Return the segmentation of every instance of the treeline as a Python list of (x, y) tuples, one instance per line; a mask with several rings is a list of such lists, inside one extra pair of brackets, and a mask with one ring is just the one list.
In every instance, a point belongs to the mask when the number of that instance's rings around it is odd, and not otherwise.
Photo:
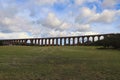
[(98, 46), (103, 46), (105, 48), (120, 48), (120, 34), (113, 34), (115, 35), (111, 35), (106, 37), (102, 40), (98, 41), (94, 43), (93, 44), (93, 45)]
[(4, 45), (3, 44), (3, 41), (0, 41), (0, 46)]

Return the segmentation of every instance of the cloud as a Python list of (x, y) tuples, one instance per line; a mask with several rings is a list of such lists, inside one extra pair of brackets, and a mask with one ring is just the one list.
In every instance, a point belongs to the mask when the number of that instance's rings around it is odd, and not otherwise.
[(52, 6), (56, 3), (60, 3), (65, 4), (69, 2), (69, 0), (58, 0), (60, 1), (56, 0), (31, 0), (31, 3), (38, 4), (36, 5), (43, 6)]
[(85, 7), (84, 7), (80, 10), (81, 12), (80, 13), (76, 18), (76, 22), (81, 23), (88, 23), (86, 24), (90, 23), (88, 24), (95, 23), (102, 23), (106, 24), (111, 23), (117, 20), (117, 17), (120, 16), (119, 12), (120, 14), (120, 10), (106, 10), (108, 9), (104, 10), (102, 11), (104, 12), (98, 13), (97, 14), (96, 10)]
[(94, 2), (98, 2), (98, 0), (75, 0), (75, 4), (78, 5), (83, 5), (85, 3)]
[(80, 11), (78, 16), (76, 17), (75, 21), (79, 23), (85, 23), (89, 18), (94, 16), (96, 14), (95, 11), (96, 10), (92, 10), (87, 7), (83, 7), (78, 11)]
[(97, 13), (90, 18), (89, 21), (89, 22), (93, 22), (106, 23), (110, 23), (114, 21), (115, 19), (115, 17), (116, 11), (104, 10), (101, 14)]
[(75, 4), (80, 5), (84, 3), (86, 1), (84, 0), (75, 0)]
[[(0, 17), (1, 19), (5, 17), (11, 17), (15, 15), (19, 10), (17, 7), (19, 7), (17, 5), (13, 5), (8, 3), (4, 4), (6, 3), (1, 2), (0, 7)], [(9, 5), (9, 6), (8, 7), (8, 5)]]
[(102, 4), (103, 7), (106, 8), (111, 8), (115, 7), (116, 3), (117, 5), (118, 0), (104, 0)]
[(37, 0), (35, 1), (31, 0), (34, 2), (39, 5), (48, 5), (48, 4), (52, 5), (58, 0)]
[(54, 13), (49, 13), (47, 17), (42, 21), (40, 21), (42, 22), (38, 24), (42, 24), (42, 26), (53, 29), (58, 30), (62, 31), (60, 30), (67, 31), (69, 30), (74, 31), (79, 31), (83, 32), (91, 30), (90, 29), (90, 25), (88, 24), (82, 24), (76, 23), (72, 23), (65, 21), (63, 21), (59, 19), (58, 18)]
[(80, 24), (76, 23), (75, 26), (75, 31), (84, 32), (90, 31), (91, 29), (90, 25), (88, 24)]
[(86, 35), (90, 35), (99, 34), (96, 32), (89, 31), (87, 32), (83, 32), (75, 31), (77, 32), (69, 31), (71, 32), (61, 31), (57, 31), (51, 30), (53, 31), (49, 32), (49, 36), (57, 37), (55, 36), (60, 37), (71, 36), (75, 36)]
[(32, 26), (30, 22), (28, 22), (30, 21), (22, 17), (15, 16), (12, 18), (5, 17), (3, 20), (1, 20), (2, 25), (3, 24), (5, 25), (0, 27), (3, 28), (1, 27), (5, 27), (7, 31), (14, 32), (20, 32), (25, 31), (29, 31)]
[(19, 32), (9, 33), (1, 33), (0, 31), (0, 39), (17, 39), (26, 38), (30, 38), (33, 37), (24, 32), (20, 32), (19, 34)]
[(46, 27), (57, 30), (65, 30), (71, 27), (71, 24), (65, 21), (60, 20), (54, 13), (48, 13), (48, 15), (44, 20), (40, 21), (41, 22), (38, 24), (42, 24), (42, 26)]
[(43, 20), (42, 25), (48, 27), (55, 28), (60, 26), (62, 22), (58, 19), (54, 13), (49, 13), (47, 17), (45, 17), (47, 18)]
[[(20, 33), (27, 33), (31, 36), (32, 34), (33, 38), (35, 36), (36, 37), (37, 36), (41, 36), (39, 35), (41, 32), (41, 28), (40, 27), (42, 26), (34, 24), (32, 19), (31, 18), (29, 13), (25, 12), (26, 13), (22, 12), (22, 14), (20, 11), (19, 13), (15, 13), (17, 14), (11, 17), (4, 17), (1, 19), (0, 20), (0, 32), (5, 34)], [(24, 35), (23, 37), (25, 37)]]
[[(7, 38), (3, 36), (11, 36), (8, 38), (18, 38), (15, 34), (19, 35), (19, 37), (42, 37), (61, 36), (76, 35), (98, 33), (103, 30), (99, 30), (97, 29), (102, 29), (107, 26), (111, 25), (112, 26), (107, 28), (114, 28), (114, 30), (117, 30), (113, 27), (119, 24), (120, 12), (120, 10), (119, 10), (112, 6), (114, 6), (120, 2), (120, 0), (102, 0), (104, 1), (98, 0), (54, 0), (21, 0), (12, 0), (12, 3), (11, 0), (1, 0), (0, 3), (0, 32), (1, 38)], [(103, 28), (99, 28), (97, 24), (96, 23), (101, 24), (102, 24)], [(62, 7), (65, 10), (58, 10)], [(98, 3), (99, 5), (99, 6), (97, 5)], [(65, 5), (65, 6), (61, 6), (63, 5)], [(111, 4), (113, 5), (108, 5)], [(108, 29), (111, 30), (113, 29)], [(22, 3), (22, 7), (21, 5)]]

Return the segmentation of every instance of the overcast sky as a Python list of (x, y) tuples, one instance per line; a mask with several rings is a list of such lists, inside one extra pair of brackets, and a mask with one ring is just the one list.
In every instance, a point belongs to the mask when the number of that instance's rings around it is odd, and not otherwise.
[(37, 37), (46, 37), (65, 36), (72, 36), (76, 35), (76, 36), (80, 35), (95, 34), (103, 33), (101, 34), (108, 33), (119, 33), (120, 31), (120, 0), (0, 0), (0, 39), (4, 39), (11, 38), (11, 39), (16, 38), (25, 38), (32, 37), (30, 38)]

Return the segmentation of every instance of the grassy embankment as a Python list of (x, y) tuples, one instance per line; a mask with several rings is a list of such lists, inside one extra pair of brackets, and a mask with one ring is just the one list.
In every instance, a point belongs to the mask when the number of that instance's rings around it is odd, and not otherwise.
[(118, 50), (114, 50), (108, 49), (110, 50), (104, 50), (96, 49), (96, 47), (73, 47), (75, 46), (67, 47), (31, 47), (11, 46), (7, 46), (9, 47), (3, 46), (5, 47), (0, 47), (0, 80), (120, 80), (120, 51)]

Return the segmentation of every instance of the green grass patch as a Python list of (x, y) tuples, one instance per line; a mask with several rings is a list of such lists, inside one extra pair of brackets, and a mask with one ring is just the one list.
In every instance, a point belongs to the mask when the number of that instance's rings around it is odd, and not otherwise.
[(118, 50), (111, 49), (107, 50), (106, 49), (102, 50), (100, 49), (96, 49), (96, 47), (71, 46), (67, 47), (38, 47), (32, 46), (34, 47), (22, 46), (1, 46), (0, 49), (0, 80), (120, 80), (120, 51)]

